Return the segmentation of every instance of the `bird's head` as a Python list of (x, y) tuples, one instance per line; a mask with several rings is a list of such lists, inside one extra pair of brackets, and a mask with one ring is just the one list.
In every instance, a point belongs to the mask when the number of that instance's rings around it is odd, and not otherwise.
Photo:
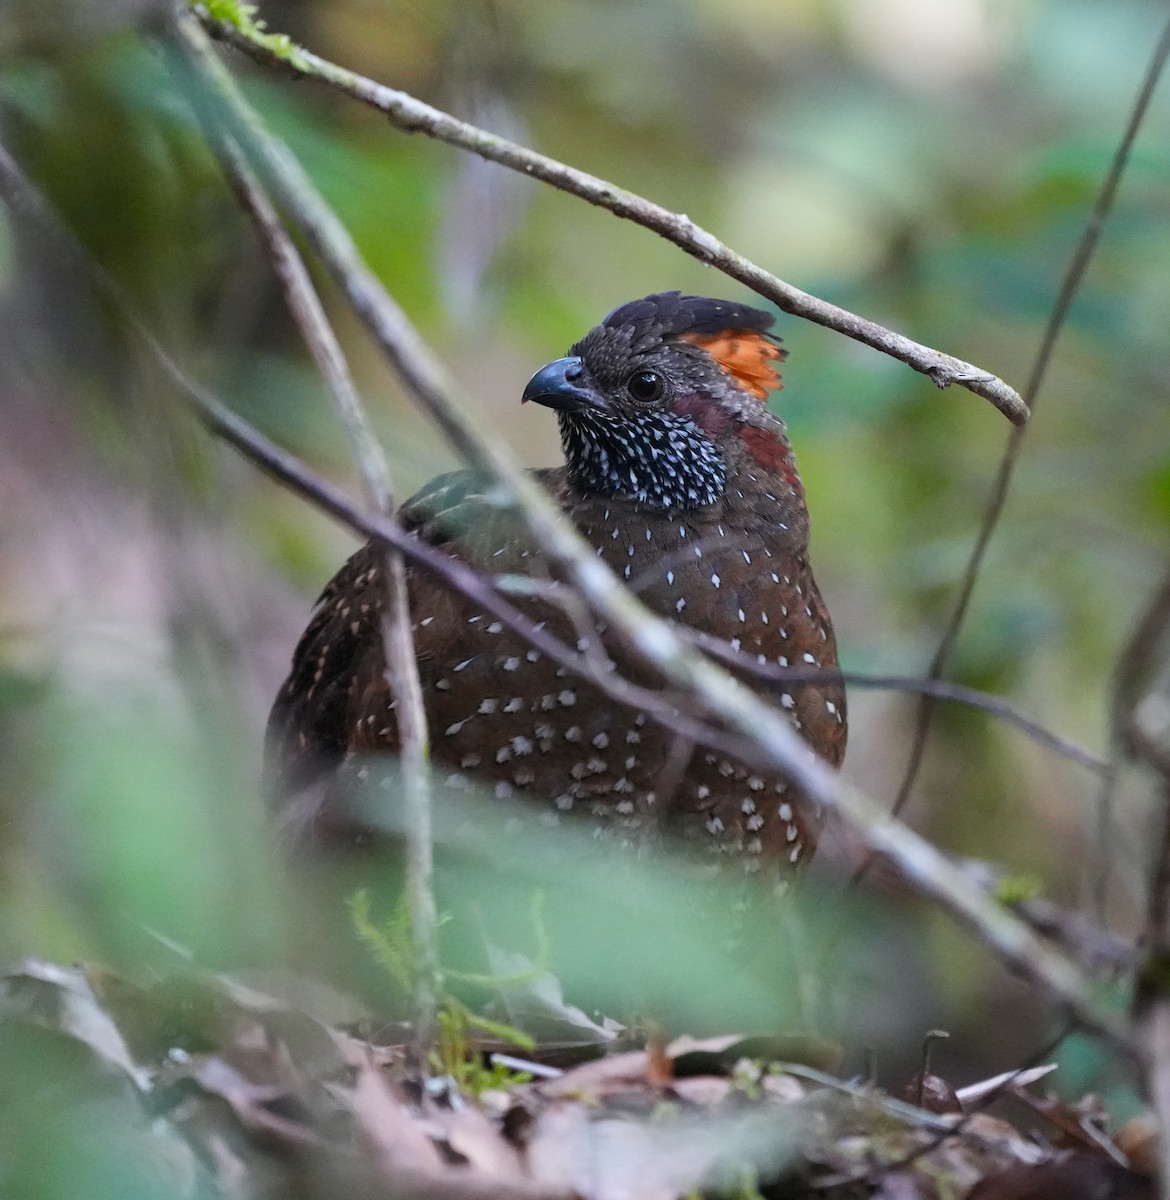
[(768, 313), (734, 302), (664, 292), (628, 303), (615, 310), (570, 349), (569, 356), (549, 363), (533, 376), (522, 397), (556, 410), (570, 479), (584, 493), (621, 496), (662, 511), (694, 509), (717, 502), (728, 487), (729, 476), (742, 466), (776, 475), (799, 496), (800, 488), (782, 423), (763, 406), (768, 392), (781, 386), (775, 363), (785, 356), (776, 339), (767, 332), (774, 320)]

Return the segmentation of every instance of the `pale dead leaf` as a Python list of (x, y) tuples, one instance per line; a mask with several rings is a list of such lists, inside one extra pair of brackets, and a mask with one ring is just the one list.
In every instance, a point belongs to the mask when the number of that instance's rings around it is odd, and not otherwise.
[(119, 1029), (99, 1001), (82, 971), (38, 960), (28, 959), (0, 977), (0, 1018), (15, 1018), (69, 1036), (83, 1043), (102, 1061), (128, 1076), (138, 1089), (144, 1091), (150, 1087), (150, 1074), (135, 1062)]

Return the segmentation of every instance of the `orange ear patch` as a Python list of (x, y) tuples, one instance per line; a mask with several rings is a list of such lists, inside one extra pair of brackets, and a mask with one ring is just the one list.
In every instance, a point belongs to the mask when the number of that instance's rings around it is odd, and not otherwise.
[(727, 330), (713, 335), (692, 333), (684, 334), (682, 340), (702, 348), (727, 372), (732, 375), (739, 387), (763, 402), (769, 392), (782, 386), (780, 374), (773, 363), (784, 358), (784, 352), (773, 340), (755, 330)]

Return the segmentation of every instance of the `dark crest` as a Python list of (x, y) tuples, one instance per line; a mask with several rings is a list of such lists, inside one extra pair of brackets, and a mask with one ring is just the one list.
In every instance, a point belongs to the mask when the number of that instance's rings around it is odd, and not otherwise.
[(661, 340), (691, 334), (718, 334), (730, 330), (763, 333), (772, 326), (774, 319), (771, 314), (744, 304), (669, 291), (655, 294), (622, 305), (609, 314), (601, 324), (606, 329), (626, 332), (634, 352), (646, 349)]

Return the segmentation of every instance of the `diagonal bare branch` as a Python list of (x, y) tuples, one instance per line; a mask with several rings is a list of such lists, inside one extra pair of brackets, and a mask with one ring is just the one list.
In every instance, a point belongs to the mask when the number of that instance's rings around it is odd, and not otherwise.
[(817, 323), (891, 356), (930, 378), (940, 389), (956, 384), (988, 400), (1017, 426), (1027, 423), (1029, 410), (1017, 392), (992, 373), (931, 348), (794, 287), (739, 254), (684, 215), (669, 210), (623, 188), (482, 129), (431, 106), (402, 91), (383, 85), (298, 47), (290, 54), (273, 49), (272, 36), (215, 19), (202, 4), (191, 4), (207, 32), (264, 64), (327, 84), (383, 113), (394, 126), (407, 133), (420, 132), (567, 192), (660, 235), (696, 259), (736, 279), (789, 314)]
[[(406, 895), (414, 954), (414, 971), (412, 1039), (416, 1065), (424, 1069), (434, 1037), (437, 1005), (441, 987), (438, 948), (438, 916), (433, 887), (433, 845), (427, 721), (412, 630), (405, 568), (402, 553), (386, 545), (383, 564), (386, 605), (382, 629), (387, 682), (396, 703), (406, 831)], [(252, 219), (261, 242), (280, 281), (291, 312), (343, 421), (370, 507), (393, 521), (396, 507), (389, 467), (355, 386), (349, 366), (306, 267), (263, 187), (247, 164), (234, 140), (212, 122), (205, 122), (204, 130), (240, 203)]]
[[(592, 554), (532, 480), (518, 470), (501, 448), (475, 434), (446, 393), (434, 398), (413, 382), (421, 379), (434, 387), (438, 368), (431, 355), (416, 356), (417, 336), (407, 323), (410, 338), (394, 340), (402, 315), (365, 269), (362, 281), (373, 281), (361, 312), (390, 350), (419, 401), (450, 423), (477, 463), (507, 486), (535, 537), (592, 606), (673, 687), (694, 700), (704, 714), (743, 743), (742, 761), (788, 777), (809, 795), (853, 825), (871, 850), (888, 856), (917, 890), (937, 901), (969, 927), (1004, 963), (1045, 992), (1085, 1026), (1132, 1054), (1130, 1034), (1124, 1018), (1098, 1004), (1088, 980), (1066, 957), (1050, 948), (1021, 921), (993, 902), (935, 847), (894, 819), (870, 798), (838, 778), (799, 738), (781, 711), (769, 705), (684, 643), (670, 624), (645, 610), (606, 566)], [(349, 502), (187, 380), (171, 363), (171, 375), (203, 418), (256, 461), (349, 524), (413, 556), (421, 557), (419, 544), (386, 519), (357, 513)], [(347, 234), (314, 191), (304, 196), (281, 170), (287, 156), (271, 155), (271, 139), (253, 124), (239, 139), (309, 239), (330, 251), (338, 239), (357, 257)], [(0, 155), (0, 189), (13, 206), (46, 222), (45, 208), (10, 158)], [(184, 21), (183, 40), (197, 60), (207, 52), (200, 27)], [(345, 261), (326, 253), (325, 263), (344, 285), (353, 285)], [(450, 577), (459, 565), (439, 554), (433, 568)], [(230, 99), (216, 87), (216, 103)], [(58, 240), (69, 236), (54, 222)], [(140, 321), (135, 322), (140, 335), (150, 337)], [(99, 275), (107, 291), (116, 285)], [(155, 353), (165, 353), (151, 337)], [(233, 137), (242, 128), (232, 122)]]
[[(1156, 44), (1127, 121), (1125, 129), (1066, 270), (1023, 395), (1030, 411), (1034, 412), (1058, 340), (1074, 300), (1098, 246), (1139, 131), (1170, 54), (1170, 26), (1168, 22)], [(1024, 443), (1026, 428), (1019, 425), (1010, 432), (983, 514), (982, 522), (945, 629), (927, 672), (930, 679), (939, 679), (948, 664), (961, 630), (992, 537), (998, 526)], [(908, 763), (891, 811), (898, 815), (908, 802), (920, 770), (934, 710), (934, 700), (925, 694), (918, 706)], [(869, 864), (862, 864), (857, 877), (865, 874)]]

